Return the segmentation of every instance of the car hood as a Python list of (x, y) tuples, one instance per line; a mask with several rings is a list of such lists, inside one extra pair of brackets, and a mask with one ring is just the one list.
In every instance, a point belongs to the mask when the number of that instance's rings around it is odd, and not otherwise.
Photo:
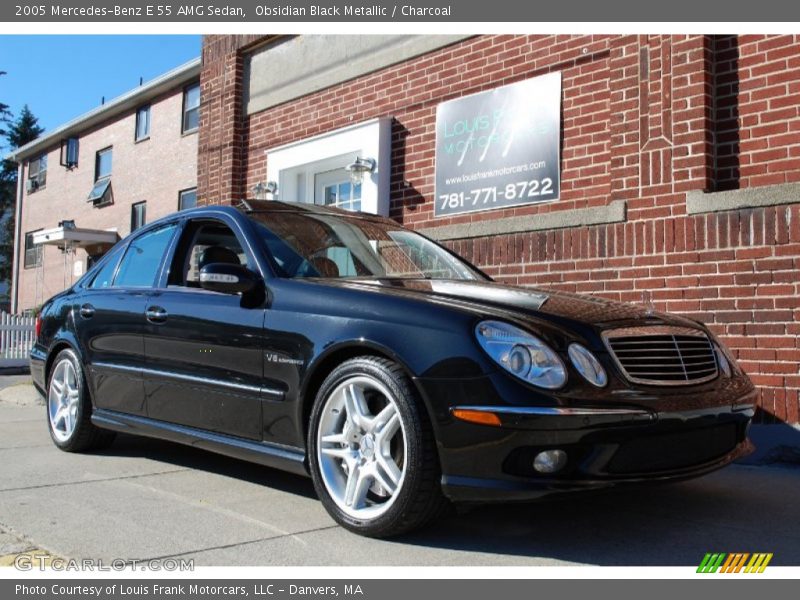
[(688, 319), (655, 311), (644, 305), (623, 303), (588, 295), (582, 295), (540, 288), (524, 288), (483, 281), (430, 280), (424, 279), (334, 279), (320, 281), (326, 284), (345, 287), (367, 289), (387, 295), (406, 295), (411, 294), (424, 298), (438, 299), (455, 298), (473, 305), (504, 309), (562, 323), (573, 322), (592, 325), (604, 329), (619, 324), (633, 322), (650, 325), (659, 324), (698, 327), (697, 323)]

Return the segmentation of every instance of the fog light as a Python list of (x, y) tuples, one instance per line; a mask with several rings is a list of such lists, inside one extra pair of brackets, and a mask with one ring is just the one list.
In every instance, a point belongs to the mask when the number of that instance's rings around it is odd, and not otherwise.
[(554, 473), (564, 468), (567, 462), (567, 454), (562, 450), (549, 450), (538, 453), (535, 457), (533, 462), (533, 466), (536, 471), (540, 473), (547, 474)]

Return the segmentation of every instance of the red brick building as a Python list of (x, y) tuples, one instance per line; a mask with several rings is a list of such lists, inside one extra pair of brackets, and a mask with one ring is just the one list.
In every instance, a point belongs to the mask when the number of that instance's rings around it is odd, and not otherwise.
[[(341, 165), (353, 143), (370, 148), (380, 173), (360, 190), (362, 208), (383, 213), (446, 243), (498, 279), (513, 284), (547, 286), (637, 303), (649, 297), (657, 308), (703, 320), (728, 343), (761, 391), (762, 419), (797, 423), (800, 385), (800, 65), (800, 36), (621, 36), (468, 36), (363, 36), (207, 36), (204, 40), (201, 77), (202, 102), (198, 162), (198, 202), (229, 203), (263, 190), (267, 182), (278, 183), (278, 197), (311, 201)], [(453, 216), (434, 216), (436, 112), (442, 102), (553, 72), (561, 72), (560, 195), (557, 201)]]
[(145, 223), (175, 211), (193, 206), (195, 200), (200, 61), (195, 59), (132, 90), (45, 134), (11, 153), (9, 157), (18, 163), (14, 268), (12, 277), (11, 310), (15, 313), (33, 310), (51, 296), (70, 286), (90, 265), (119, 239)]

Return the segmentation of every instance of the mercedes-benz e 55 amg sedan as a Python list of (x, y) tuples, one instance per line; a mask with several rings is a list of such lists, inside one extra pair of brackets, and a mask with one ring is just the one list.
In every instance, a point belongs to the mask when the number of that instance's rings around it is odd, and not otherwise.
[(676, 480), (700, 475), (726, 465), (750, 449), (745, 433), (753, 413), (755, 388), (720, 341), (697, 321), (593, 297), (500, 285), (450, 251), (386, 218), (303, 204), (254, 201), (240, 207), (208, 207), (178, 213), (148, 225), (119, 243), (72, 287), (46, 302), (37, 323), (38, 339), (31, 353), (32, 378), (47, 398), (47, 423), (55, 445), (70, 452), (107, 446), (117, 431), (171, 440), (311, 476), (318, 495), (334, 519), (349, 529), (370, 536), (394, 535), (426, 524), (452, 502), (527, 500), (555, 492), (594, 489), (625, 483)]

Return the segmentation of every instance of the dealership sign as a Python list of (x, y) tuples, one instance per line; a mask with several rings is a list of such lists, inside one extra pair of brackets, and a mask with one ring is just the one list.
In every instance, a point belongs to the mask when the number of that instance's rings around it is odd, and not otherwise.
[(436, 193), (435, 216), (444, 216), (556, 200), (560, 197), (560, 130), (561, 74), (556, 72), (443, 103), (438, 106), (436, 121)]

